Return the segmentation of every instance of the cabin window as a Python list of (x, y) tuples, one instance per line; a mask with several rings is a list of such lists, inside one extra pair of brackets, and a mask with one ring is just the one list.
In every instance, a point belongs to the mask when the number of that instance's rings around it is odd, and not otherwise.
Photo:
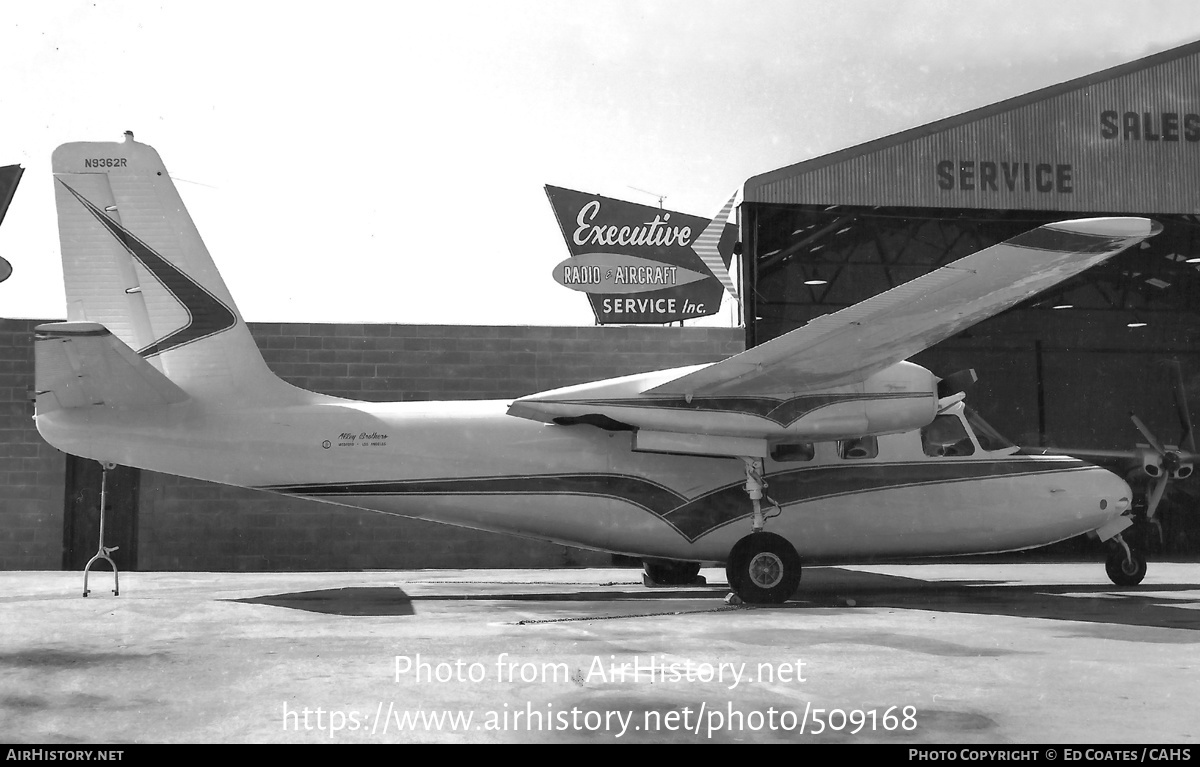
[(863, 437), (838, 441), (838, 455), (844, 459), (863, 459), (874, 458), (878, 456), (878, 442), (875, 436)]
[(774, 445), (771, 450), (771, 458), (777, 462), (800, 462), (813, 460), (815, 455), (815, 447), (813, 443), (784, 443)]
[(929, 456), (970, 456), (976, 451), (963, 422), (955, 415), (939, 415), (932, 422), (921, 430), (922, 443), (925, 454)]

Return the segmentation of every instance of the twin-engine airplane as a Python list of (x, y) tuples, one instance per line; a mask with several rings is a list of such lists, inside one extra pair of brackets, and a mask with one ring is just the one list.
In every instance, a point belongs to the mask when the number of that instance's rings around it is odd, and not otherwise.
[(904, 359), (1157, 233), (1159, 225), (1140, 218), (1086, 219), (1043, 226), (718, 363), (641, 374), (534, 394), (511, 401), (371, 403), (311, 393), (283, 382), (267, 368), (157, 152), (127, 135), (123, 143), (71, 143), (57, 148), (53, 160), (69, 320), (36, 329), (36, 424), (46, 441), (64, 451), (91, 459), (405, 516), (643, 557), (659, 581), (690, 581), (701, 563), (724, 563), (730, 586), (747, 603), (779, 603), (797, 591), (802, 563), (847, 563), (868, 559), (1010, 551), (1039, 546), (1088, 532), (1116, 541), (1116, 580), (1138, 582), (1146, 561), (1121, 541), (1132, 493), (1122, 478), (1072, 457), (1023, 455), (966, 407), (961, 390)]

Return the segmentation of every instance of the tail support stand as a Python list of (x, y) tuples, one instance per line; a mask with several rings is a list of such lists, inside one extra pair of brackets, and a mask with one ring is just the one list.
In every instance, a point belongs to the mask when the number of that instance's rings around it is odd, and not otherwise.
[(107, 480), (108, 472), (116, 465), (112, 463), (101, 462), (102, 471), (101, 478), (100, 503), (99, 538), (97, 553), (87, 563), (84, 570), (84, 581), (83, 594), (85, 598), (89, 595), (88, 580), (90, 569), (98, 560), (102, 559), (108, 562), (112, 568), (114, 576), (114, 587), (113, 592), (114, 596), (119, 596), (119, 576), (117, 567), (109, 555), (120, 547), (105, 547), (104, 542), (105, 513), (107, 489)]

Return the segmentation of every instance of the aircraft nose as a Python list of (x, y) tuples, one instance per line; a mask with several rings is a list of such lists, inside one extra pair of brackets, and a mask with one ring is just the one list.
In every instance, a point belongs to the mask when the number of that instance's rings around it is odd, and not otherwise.
[(1099, 497), (1099, 510), (1111, 519), (1121, 515), (1130, 508), (1133, 495), (1130, 487), (1124, 479), (1106, 470), (1099, 470), (1093, 481)]

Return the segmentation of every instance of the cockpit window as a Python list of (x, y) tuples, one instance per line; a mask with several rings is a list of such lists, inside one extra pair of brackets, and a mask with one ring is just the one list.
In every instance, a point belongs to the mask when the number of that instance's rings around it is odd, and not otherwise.
[(796, 462), (813, 460), (815, 455), (815, 448), (813, 443), (784, 443), (773, 445), (771, 452), (771, 458), (777, 462)]
[(838, 440), (838, 455), (844, 459), (859, 459), (874, 458), (878, 456), (878, 445), (877, 438), (873, 436), (842, 440)]
[(1014, 448), (1014, 444), (998, 432), (970, 407), (964, 405), (964, 415), (982, 449), (989, 452)]
[(969, 456), (975, 452), (975, 447), (963, 423), (956, 415), (949, 414), (938, 416), (928, 425), (921, 430), (922, 445), (926, 456)]

